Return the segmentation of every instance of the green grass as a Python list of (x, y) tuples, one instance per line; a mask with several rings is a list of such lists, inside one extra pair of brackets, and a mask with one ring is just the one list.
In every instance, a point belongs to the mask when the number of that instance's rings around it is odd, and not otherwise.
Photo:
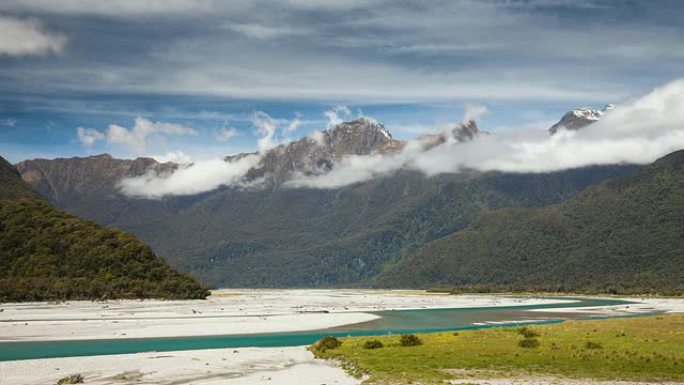
[(368, 337), (344, 338), (339, 348), (314, 353), (321, 358), (339, 359), (349, 372), (358, 376), (369, 374), (368, 382), (381, 384), (414, 383), (440, 383), (448, 379), (472, 376), (507, 377), (513, 375), (546, 375), (575, 378), (593, 378), (603, 380), (684, 381), (684, 315), (661, 316), (582, 321), (570, 321), (560, 324), (527, 327), (538, 334), (539, 347), (525, 348), (518, 346), (523, 337), (516, 328), (501, 328), (461, 331), (456, 335), (449, 333), (421, 334), (423, 345), (410, 347), (400, 346), (400, 336), (372, 337), (383, 342), (383, 349), (363, 349)]

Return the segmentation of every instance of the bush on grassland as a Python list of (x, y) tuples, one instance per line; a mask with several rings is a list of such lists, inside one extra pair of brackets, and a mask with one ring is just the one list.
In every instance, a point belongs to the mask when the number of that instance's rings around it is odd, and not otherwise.
[(328, 350), (336, 349), (342, 345), (342, 343), (337, 337), (331, 336), (327, 336), (317, 342), (314, 348), (317, 352), (321, 352), (322, 353)]
[(524, 338), (518, 342), (518, 345), (523, 348), (535, 348), (539, 346), (541, 346), (540, 345), (539, 341), (535, 338)]
[(384, 347), (383, 343), (381, 341), (377, 340), (368, 340), (364, 343), (363, 347), (366, 349), (376, 349)]
[(415, 346), (422, 345), (422, 340), (417, 336), (413, 334), (409, 334), (405, 335), (401, 335), (400, 340), (401, 347), (402, 346)]

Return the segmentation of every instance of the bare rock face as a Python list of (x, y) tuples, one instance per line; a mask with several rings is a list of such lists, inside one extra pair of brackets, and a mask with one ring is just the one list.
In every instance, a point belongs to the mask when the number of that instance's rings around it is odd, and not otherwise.
[(601, 119), (606, 112), (614, 108), (610, 103), (603, 108), (598, 110), (587, 107), (572, 110), (566, 113), (561, 119), (561, 120), (549, 128), (549, 132), (553, 135), (561, 129), (574, 130), (579, 130)]
[(123, 178), (142, 175), (151, 170), (159, 173), (170, 172), (176, 169), (178, 165), (174, 163), (160, 163), (151, 158), (117, 159), (108, 154), (95, 155), (97, 156), (49, 159), (36, 159), (23, 161), (16, 165), (22, 179), (51, 201), (58, 204), (63, 200), (78, 199), (84, 196), (93, 195), (107, 196), (113, 194), (116, 190), (114, 185)]
[(437, 134), (426, 135), (418, 139), (422, 142), (424, 148), (427, 149), (435, 147), (449, 141), (466, 142), (471, 140), (481, 133), (475, 121), (472, 120), (462, 123)]
[[(365, 155), (395, 153), (401, 150), (406, 145), (404, 141), (394, 139), (381, 123), (367, 118), (360, 118), (353, 121), (342, 123), (329, 130), (319, 132), (290, 143), (278, 146), (264, 153), (260, 166), (253, 170), (250, 176), (257, 177), (268, 175), (272, 177), (274, 182), (279, 183), (284, 182), (294, 173), (300, 173), (307, 174), (327, 171), (337, 162), (347, 155)], [(239, 155), (225, 158), (229, 160), (236, 160), (247, 154)]]

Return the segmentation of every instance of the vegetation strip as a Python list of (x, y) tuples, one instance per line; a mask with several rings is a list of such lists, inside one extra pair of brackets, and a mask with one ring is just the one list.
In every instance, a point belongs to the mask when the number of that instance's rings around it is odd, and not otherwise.
[(401, 336), (372, 337), (383, 345), (379, 348), (368, 349), (366, 344), (369, 338), (357, 337), (339, 339), (339, 347), (320, 350), (315, 343), (311, 349), (318, 358), (338, 359), (349, 372), (357, 376), (368, 375), (370, 383), (442, 383), (448, 379), (496, 378), (520, 375), (547, 375), (558, 377), (635, 381), (684, 381), (684, 313), (675, 315), (574, 321), (569, 321), (561, 324), (495, 328), (443, 333), (422, 334), (418, 336), (423, 344), (412, 346), (401, 345)]

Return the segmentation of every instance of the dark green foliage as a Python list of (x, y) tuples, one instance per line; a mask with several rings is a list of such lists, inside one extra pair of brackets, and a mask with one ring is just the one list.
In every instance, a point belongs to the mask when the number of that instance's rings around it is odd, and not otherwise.
[(376, 349), (383, 348), (384, 346), (382, 342), (378, 340), (366, 340), (363, 346), (366, 349)]
[(86, 299), (139, 298), (193, 299), (204, 298), (208, 295), (207, 289), (193, 277), (173, 270), (149, 248), (130, 234), (116, 229), (103, 228), (92, 222), (82, 220), (70, 214), (56, 210), (44, 201), (27, 198), (15, 200), (0, 200), (0, 301), (20, 301)]
[(331, 336), (327, 336), (322, 339), (315, 344), (314, 349), (318, 352), (322, 353), (328, 350), (336, 349), (340, 347), (342, 343), (337, 337)]
[(469, 227), (426, 245), (381, 275), (376, 282), (381, 286), (392, 286), (478, 288), (495, 291), (599, 292), (616, 294), (645, 293), (680, 295), (684, 290), (684, 150), (664, 157), (634, 174), (592, 186), (560, 205), (531, 209), (503, 209), (484, 214)]
[(80, 384), (84, 383), (84, 377), (80, 374), (74, 374), (62, 378), (58, 380), (57, 385), (65, 385)]
[(540, 334), (534, 331), (535, 330), (530, 329), (527, 327), (522, 327), (517, 330), (519, 334), (526, 338), (531, 338), (540, 336), (538, 335)]
[(540, 346), (540, 343), (537, 338), (529, 338), (527, 337), (522, 339), (518, 342), (518, 346), (522, 347), (523, 348), (535, 348)]
[(593, 341), (587, 341), (584, 346), (587, 349), (593, 350), (594, 349), (602, 349), (603, 347), (601, 343), (591, 342)]
[(40, 198), (40, 195), (34, 191), (30, 186), (21, 179), (15, 167), (5, 160), (4, 158), (0, 157), (0, 199), (13, 199), (27, 197)]
[(406, 335), (401, 335), (400, 340), (401, 347), (402, 346), (408, 346), (406, 347), (422, 345), (422, 340), (417, 336), (413, 334), (404, 334)]
[(221, 287), (263, 287), (346, 286), (364, 284), (428, 242), (467, 227), (484, 212), (507, 207), (533, 207), (556, 203), (573, 195), (587, 186), (614, 176), (633, 172), (637, 166), (605, 166), (536, 174), (515, 174), (467, 172), (427, 177), (417, 172), (404, 172), (333, 190), (283, 188), (276, 185), (261, 189), (237, 189), (225, 188), (199, 195), (158, 200), (128, 199), (119, 194), (115, 186), (121, 175), (128, 175), (131, 161), (99, 157), (28, 161), (21, 164), (22, 175), (39, 174), (44, 177), (31, 183), (58, 207), (107, 226), (115, 226), (135, 234), (176, 267), (193, 272), (206, 281)]

